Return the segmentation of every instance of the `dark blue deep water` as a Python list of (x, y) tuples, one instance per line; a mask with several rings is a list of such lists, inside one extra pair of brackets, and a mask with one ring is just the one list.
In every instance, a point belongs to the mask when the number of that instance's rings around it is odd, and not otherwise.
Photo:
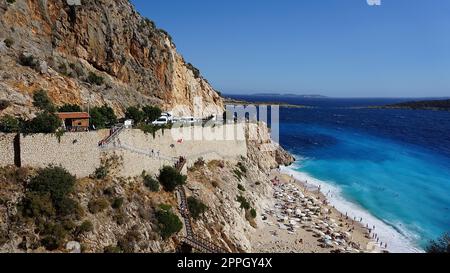
[(396, 110), (360, 108), (365, 106), (382, 105), (405, 101), (409, 99), (303, 99), (295, 98), (234, 96), (232, 97), (254, 101), (279, 101), (316, 107), (308, 109), (281, 108), (280, 113), (280, 141), (283, 146), (297, 157), (298, 161), (289, 169), (304, 177), (310, 177), (335, 190), (344, 201), (353, 205), (341, 205), (342, 209), (354, 208), (353, 215), (368, 217), (367, 223), (380, 225), (379, 230), (381, 238), (392, 245), (389, 250), (399, 252), (417, 251), (424, 248), (429, 240), (437, 238), (445, 232), (450, 231), (450, 112), (432, 111)]

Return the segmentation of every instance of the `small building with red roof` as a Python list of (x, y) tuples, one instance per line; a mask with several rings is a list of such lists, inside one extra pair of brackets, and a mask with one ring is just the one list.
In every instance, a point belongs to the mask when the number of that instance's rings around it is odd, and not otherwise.
[(56, 115), (61, 119), (63, 123), (63, 127), (64, 127), (66, 131), (88, 131), (89, 129), (89, 123), (90, 117), (89, 113), (85, 112), (61, 112)]

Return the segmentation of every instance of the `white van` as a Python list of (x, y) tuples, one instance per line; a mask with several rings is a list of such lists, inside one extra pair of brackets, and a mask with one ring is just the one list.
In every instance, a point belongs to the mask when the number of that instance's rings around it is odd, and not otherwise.
[(161, 115), (161, 117), (166, 117), (168, 121), (172, 121), (174, 117), (173, 116), (172, 112), (163, 112)]
[(152, 122), (152, 125), (166, 125), (170, 122), (169, 121), (168, 117), (164, 116), (162, 116), (156, 120)]

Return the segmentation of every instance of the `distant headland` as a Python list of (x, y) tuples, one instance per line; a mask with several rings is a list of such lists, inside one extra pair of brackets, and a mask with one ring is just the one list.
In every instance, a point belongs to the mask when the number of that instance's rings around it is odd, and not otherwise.
[(380, 108), (395, 109), (402, 109), (421, 110), (425, 110), (446, 111), (450, 111), (450, 99), (445, 99), (441, 100), (429, 100), (413, 101), (383, 106)]
[(306, 98), (319, 99), (322, 98), (329, 98), (326, 96), (314, 94), (301, 94), (283, 93), (254, 93), (256, 94), (251, 94), (251, 96), (261, 96), (280, 97), (287, 97)]

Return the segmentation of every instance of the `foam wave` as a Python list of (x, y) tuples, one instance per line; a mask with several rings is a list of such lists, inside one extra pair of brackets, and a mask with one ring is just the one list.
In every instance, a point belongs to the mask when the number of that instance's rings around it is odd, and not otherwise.
[(419, 248), (413, 243), (417, 235), (402, 227), (401, 223), (388, 223), (375, 217), (368, 211), (357, 204), (349, 201), (343, 197), (342, 192), (340, 188), (330, 183), (315, 178), (306, 173), (297, 171), (295, 168), (299, 166), (292, 166), (290, 167), (282, 167), (281, 171), (286, 174), (291, 175), (296, 179), (300, 181), (308, 181), (308, 184), (317, 187), (320, 185), (322, 193), (326, 194), (329, 202), (338, 210), (342, 213), (347, 213), (349, 217), (359, 219), (362, 217), (364, 225), (367, 224), (371, 227), (375, 226), (376, 227), (375, 231), (383, 242), (388, 242), (388, 248), (386, 249), (392, 253), (416, 253), (423, 252), (423, 250)]

